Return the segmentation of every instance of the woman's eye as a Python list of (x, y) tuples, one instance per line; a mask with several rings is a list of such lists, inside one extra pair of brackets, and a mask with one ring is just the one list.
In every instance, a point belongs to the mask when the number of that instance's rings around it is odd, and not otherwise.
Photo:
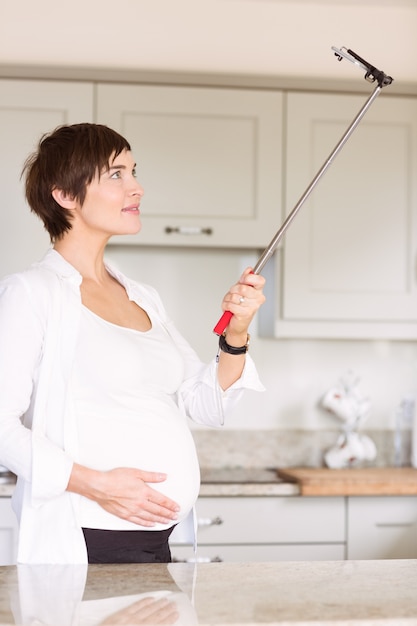
[(132, 176), (135, 178), (137, 178), (137, 171), (135, 167), (132, 171)]
[(121, 177), (121, 172), (118, 170), (116, 170), (116, 171), (112, 173), (111, 178), (118, 179)]

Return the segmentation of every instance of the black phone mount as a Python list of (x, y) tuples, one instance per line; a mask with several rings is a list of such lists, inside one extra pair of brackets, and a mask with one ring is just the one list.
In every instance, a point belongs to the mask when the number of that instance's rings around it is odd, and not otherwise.
[(378, 70), (377, 68), (366, 61), (350, 49), (342, 48), (340, 49), (333, 47), (331, 47), (339, 61), (345, 58), (366, 70), (365, 79), (370, 82), (374, 82), (377, 81), (378, 85), (382, 88), (389, 85), (393, 82), (393, 78), (385, 74), (382, 70)]

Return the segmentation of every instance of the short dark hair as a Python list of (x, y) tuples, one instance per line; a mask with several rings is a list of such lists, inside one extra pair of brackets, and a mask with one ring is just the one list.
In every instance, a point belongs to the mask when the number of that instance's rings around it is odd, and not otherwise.
[(88, 123), (60, 126), (50, 133), (43, 135), (40, 140), (36, 151), (27, 158), (22, 173), (25, 177), (25, 194), (30, 208), (42, 221), (50, 236), (52, 242), (60, 238), (72, 228), (69, 211), (57, 203), (52, 195), (53, 189), (58, 188), (82, 204), (85, 199), (87, 187), (91, 182), (96, 174), (101, 172), (110, 165), (110, 158), (118, 156), (123, 150), (132, 150), (126, 139), (117, 132), (104, 125)]

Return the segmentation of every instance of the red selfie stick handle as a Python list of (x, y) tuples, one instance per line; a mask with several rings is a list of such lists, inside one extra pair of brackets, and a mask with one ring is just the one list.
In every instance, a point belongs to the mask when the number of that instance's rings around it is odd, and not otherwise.
[(225, 311), (222, 316), (217, 323), (213, 330), (213, 332), (220, 336), (220, 334), (221, 336), (229, 324), (231, 319), (233, 315), (233, 313), (229, 311)]
[[(213, 330), (214, 333), (221, 336), (229, 324), (232, 317), (233, 317), (233, 313), (229, 311), (225, 311), (222, 316), (217, 323)], [(259, 265), (259, 261), (255, 268), (251, 273), (260, 273)]]

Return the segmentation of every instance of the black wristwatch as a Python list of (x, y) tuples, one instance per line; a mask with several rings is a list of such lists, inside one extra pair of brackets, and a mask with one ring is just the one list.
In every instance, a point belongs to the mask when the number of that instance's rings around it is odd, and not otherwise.
[(250, 339), (250, 335), (248, 333), (246, 343), (244, 346), (238, 347), (230, 346), (226, 341), (225, 332), (219, 338), (219, 347), (223, 352), (234, 355), (239, 355), (244, 354), (248, 351)]

